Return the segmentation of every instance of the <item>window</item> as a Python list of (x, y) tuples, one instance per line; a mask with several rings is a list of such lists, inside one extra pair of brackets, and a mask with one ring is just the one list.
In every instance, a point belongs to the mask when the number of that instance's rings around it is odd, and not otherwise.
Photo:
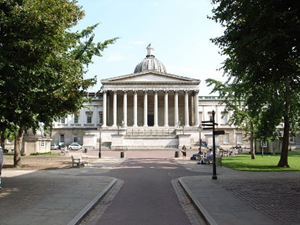
[(268, 144), (268, 142), (267, 141), (263, 141), (262, 139), (261, 144), (262, 149), (263, 148), (267, 148)]
[(208, 120), (211, 121), (213, 120), (212, 113), (213, 112), (208, 112)]
[(65, 117), (62, 117), (60, 121), (60, 123), (64, 124), (66, 119)]
[(228, 122), (228, 113), (224, 112), (220, 113), (222, 114), (222, 120), (221, 124), (227, 124)]
[(73, 142), (78, 142), (78, 138), (77, 135), (73, 135)]
[(199, 123), (202, 122), (202, 112), (199, 112)]
[(77, 114), (74, 114), (74, 123), (77, 124), (78, 122), (79, 117), (78, 116)]
[(223, 137), (223, 144), (228, 144), (229, 142), (229, 134), (224, 134)]
[(242, 134), (238, 133), (237, 135), (236, 133), (236, 144), (242, 144)]
[(87, 114), (87, 123), (92, 123), (92, 114), (88, 113)]
[(295, 143), (295, 137), (291, 135), (290, 134), (289, 141), (291, 143)]
[(103, 113), (101, 112), (99, 112), (99, 124), (103, 124)]
[(60, 142), (65, 142), (64, 134), (61, 134), (60, 137)]
[(45, 142), (46, 141), (42, 140), (40, 142), (40, 147), (45, 147)]

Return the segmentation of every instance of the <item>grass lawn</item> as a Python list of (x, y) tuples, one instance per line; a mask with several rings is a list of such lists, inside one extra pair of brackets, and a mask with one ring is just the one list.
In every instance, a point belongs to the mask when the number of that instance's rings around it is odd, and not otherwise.
[(223, 157), (222, 160), (222, 166), (237, 170), (245, 171), (260, 172), (280, 172), (289, 171), (287, 172), (294, 171), (300, 171), (300, 150), (297, 150), (289, 152), (288, 163), (290, 167), (291, 168), (285, 168), (277, 167), (277, 165), (280, 159), (280, 155), (256, 155), (256, 158), (252, 161), (251, 156), (249, 153), (245, 153), (241, 155), (230, 157)]

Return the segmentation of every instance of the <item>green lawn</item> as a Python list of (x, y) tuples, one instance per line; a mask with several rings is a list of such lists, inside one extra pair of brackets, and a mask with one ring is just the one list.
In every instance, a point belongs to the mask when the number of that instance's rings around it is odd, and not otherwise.
[(223, 157), (222, 160), (222, 166), (237, 170), (245, 171), (260, 172), (270, 172), (274, 171), (278, 172), (289, 171), (300, 171), (300, 151), (296, 149), (296, 151), (289, 152), (288, 162), (290, 167), (291, 168), (283, 168), (277, 167), (280, 157), (280, 155), (264, 155), (262, 158), (262, 155), (256, 155), (256, 157), (253, 161), (251, 158), (251, 154), (247, 153), (241, 155), (230, 157)]

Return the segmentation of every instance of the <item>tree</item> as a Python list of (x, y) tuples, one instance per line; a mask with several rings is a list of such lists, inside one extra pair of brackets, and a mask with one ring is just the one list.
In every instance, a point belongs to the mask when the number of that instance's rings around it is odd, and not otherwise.
[(89, 79), (84, 79), (88, 64), (92, 62), (92, 56), (101, 56), (101, 52), (110, 44), (114, 43), (116, 38), (107, 40), (102, 43), (94, 43), (94, 35), (93, 31), (97, 25), (89, 27), (80, 32), (72, 32), (71, 29), (85, 16), (82, 8), (77, 5), (77, 0), (46, 0), (42, 1), (30, 0), (5, 0), (0, 5), (0, 112), (0, 123), (1, 127), (16, 131), (14, 165), (18, 167), (21, 163), (20, 153), (23, 134), (29, 128), (36, 130), (42, 122), (46, 127), (51, 125), (52, 121), (64, 116), (68, 113), (76, 113), (82, 106), (85, 101), (84, 94), (88, 88), (96, 83), (96, 77)]
[(225, 112), (229, 112), (229, 111), (233, 112), (228, 122), (231, 126), (233, 124), (242, 128), (246, 132), (246, 138), (249, 138), (250, 142), (250, 147), (251, 159), (255, 159), (254, 139), (255, 125), (258, 117), (257, 116), (254, 118), (250, 116), (248, 108), (245, 105), (245, 99), (247, 99), (247, 92), (242, 91), (239, 87), (240, 85), (235, 83), (230, 85), (228, 82), (223, 83), (219, 81), (212, 79), (207, 79), (206, 81), (209, 87), (210, 86), (214, 85), (213, 89), (211, 93), (218, 92), (220, 99), (220, 104), (225, 104)]
[(248, 91), (249, 95), (245, 101), (245, 104), (248, 108), (251, 116), (261, 114), (259, 126), (257, 128), (259, 134), (265, 137), (270, 137), (275, 133), (276, 126), (284, 122), (283, 141), (280, 160), (278, 164), (279, 167), (289, 167), (288, 160), (288, 155), (289, 135), (290, 131), (294, 132), (299, 118), (299, 94), (300, 89), (299, 82), (299, 60), (300, 54), (299, 50), (300, 20), (300, 2), (296, 0), (285, 1), (277, 0), (213, 0), (212, 3), (216, 5), (213, 11), (214, 15), (211, 18), (222, 25), (225, 29), (223, 36), (212, 39), (215, 44), (219, 46), (221, 50), (221, 54), (228, 56), (224, 63), (223, 67), (224, 71), (234, 83), (240, 83), (243, 88)]

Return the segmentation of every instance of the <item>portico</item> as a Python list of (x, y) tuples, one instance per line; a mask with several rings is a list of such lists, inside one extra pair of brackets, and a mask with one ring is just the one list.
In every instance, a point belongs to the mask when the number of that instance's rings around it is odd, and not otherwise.
[(197, 101), (198, 91), (193, 89), (185, 89), (180, 87), (170, 89), (162, 88), (144, 87), (140, 90), (136, 85), (132, 89), (129, 87), (123, 87), (122, 90), (116, 88), (106, 89), (103, 92), (103, 127), (116, 127), (122, 125), (122, 127), (165, 127), (183, 125), (186, 127), (193, 126), (198, 127), (199, 123)]

